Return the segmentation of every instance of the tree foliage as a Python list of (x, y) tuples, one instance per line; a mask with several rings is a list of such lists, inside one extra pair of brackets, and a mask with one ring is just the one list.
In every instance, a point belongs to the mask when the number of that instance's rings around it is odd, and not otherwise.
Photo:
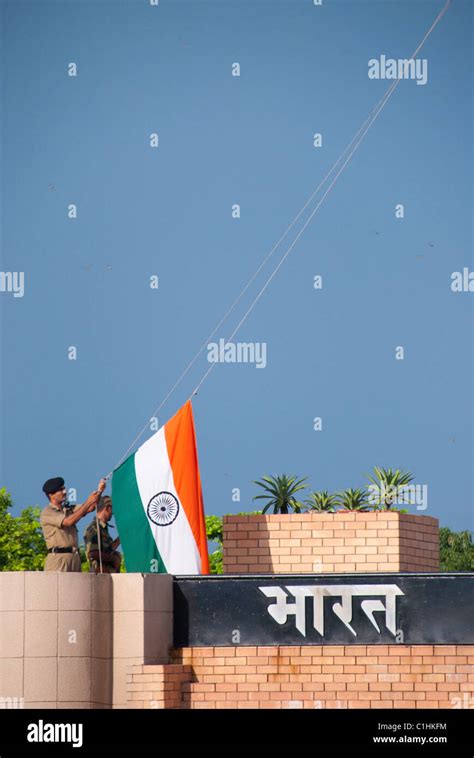
[(210, 574), (223, 574), (223, 558), (222, 554), (223, 534), (223, 520), (221, 516), (209, 515), (205, 517), (207, 539), (212, 542), (217, 543), (218, 546), (216, 550), (209, 554), (209, 558)]
[(13, 504), (11, 496), (4, 487), (0, 491), (0, 571), (13, 571), (24, 570), (31, 571), (43, 569), (47, 549), (39, 522), (40, 508), (30, 506), (23, 509), (18, 517), (13, 516), (9, 511)]
[(459, 532), (452, 531), (447, 527), (441, 527), (439, 531), (440, 533), (440, 571), (445, 572), (470, 572), (474, 571), (474, 546), (472, 538), (472, 532), (466, 530)]
[(215, 515), (209, 515), (205, 517), (207, 539), (210, 541), (215, 542), (222, 544), (223, 538), (223, 518)]

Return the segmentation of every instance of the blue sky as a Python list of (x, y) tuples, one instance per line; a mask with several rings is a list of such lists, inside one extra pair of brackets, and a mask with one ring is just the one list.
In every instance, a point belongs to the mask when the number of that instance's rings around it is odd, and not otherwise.
[[(1, 483), (12, 493), (16, 508), (43, 503), (43, 480), (62, 474), (81, 502), (119, 459), (238, 293), (356, 132), (390, 82), (367, 78), (370, 58), (409, 58), (443, 5), (438, 0), (362, 1), (324, 0), (319, 8), (309, 0), (162, 0), (155, 8), (147, 0), (34, 2), (1, 2), (2, 44), (2, 220), (1, 271), (25, 272), (24, 297), (1, 292)], [(428, 82), (402, 81), (338, 182), (234, 340), (267, 344), (267, 365), (217, 364), (193, 402), (206, 513), (220, 514), (254, 509), (255, 479), (269, 472), (307, 476), (312, 490), (360, 487), (374, 464), (407, 469), (429, 488), (426, 514), (455, 529), (473, 528), (473, 292), (451, 292), (451, 272), (472, 269), (472, 4), (455, 0), (418, 57), (428, 60)], [(163, 424), (187, 399), (209, 365), (206, 350), (159, 414)], [(227, 337), (273, 269), (270, 262), (217, 337)], [(404, 204), (405, 218), (394, 218), (397, 203)], [(150, 148), (150, 133), (159, 134), (159, 148)], [(313, 147), (313, 134), (323, 134), (322, 148)], [(69, 204), (77, 205), (77, 219), (67, 218)], [(405, 360), (395, 360), (396, 346), (404, 346)], [(241, 205), (241, 219), (231, 218), (234, 203)], [(68, 76), (68, 63), (77, 63), (77, 77)], [(322, 290), (313, 289), (315, 275), (323, 276)], [(149, 288), (151, 275), (159, 276), (158, 290)], [(313, 430), (313, 418), (322, 417), (322, 431)], [(230, 75), (234, 62), (241, 64), (240, 77)], [(67, 359), (70, 346), (77, 348), (77, 360)], [(234, 488), (240, 489), (240, 503), (231, 500)]]

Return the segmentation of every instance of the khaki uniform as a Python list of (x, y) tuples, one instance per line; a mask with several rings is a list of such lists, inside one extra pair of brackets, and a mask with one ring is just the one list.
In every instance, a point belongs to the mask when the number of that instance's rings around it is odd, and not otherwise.
[[(119, 569), (114, 567), (114, 564), (108, 562), (108, 559), (114, 556), (120, 556), (120, 552), (111, 547), (114, 539), (109, 532), (108, 524), (99, 520), (102, 566), (103, 573), (119, 573)], [(97, 532), (97, 523), (95, 517), (85, 531), (84, 536), (85, 549), (91, 572), (100, 573), (100, 560), (91, 560), (90, 555), (91, 551), (99, 551)]]
[(71, 547), (76, 549), (76, 552), (70, 553), (49, 553), (46, 558), (44, 569), (46, 571), (81, 572), (81, 564), (80, 555), (78, 549), (78, 531), (76, 525), (63, 528), (62, 524), (65, 518), (75, 512), (81, 506), (76, 506), (63, 509), (50, 504), (45, 507), (41, 513), (40, 520), (47, 548), (58, 548)]

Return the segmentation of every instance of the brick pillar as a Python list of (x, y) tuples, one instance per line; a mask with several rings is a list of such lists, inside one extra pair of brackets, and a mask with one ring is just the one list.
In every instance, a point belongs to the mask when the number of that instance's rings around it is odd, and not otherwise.
[(405, 514), (395, 511), (361, 512), (342, 511), (334, 513), (310, 512), (305, 514), (224, 516), (223, 545), (224, 573), (309, 573), (428, 572), (439, 572), (439, 521), (429, 516)]

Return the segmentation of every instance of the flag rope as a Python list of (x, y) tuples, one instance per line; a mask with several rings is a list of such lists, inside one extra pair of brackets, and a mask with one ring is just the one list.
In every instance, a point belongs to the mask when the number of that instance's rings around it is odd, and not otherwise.
[[(209, 341), (227, 319), (248, 289), (269, 260), (279, 245), (342, 160), (349, 150), (348, 156), (296, 236), (276, 266), (227, 340), (231, 340), (236, 334), (244, 323), (303, 233), (348, 164), (374, 122), (401, 81), (401, 77), (397, 77), (388, 88), (359, 129), (306, 202), (270, 251), (263, 260), (216, 326), (203, 343), (152, 415), (156, 416), (179, 385), (207, 345)], [(452, 0), (446, 0), (445, 4), (427, 31), (408, 61), (413, 60), (446, 12)], [(114, 470), (121, 464), (148, 427), (149, 419), (145, 424), (115, 466)], [(216, 364), (212, 362), (191, 394), (189, 400), (196, 395)], [(110, 479), (113, 470), (105, 478)]]

